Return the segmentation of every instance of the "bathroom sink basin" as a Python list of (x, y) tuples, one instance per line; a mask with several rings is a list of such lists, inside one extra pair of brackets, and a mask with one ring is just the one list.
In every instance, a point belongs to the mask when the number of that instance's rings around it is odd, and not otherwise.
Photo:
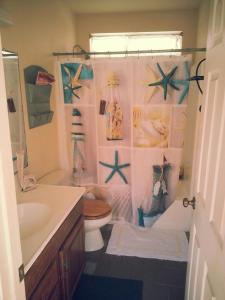
[(31, 203), (21, 203), (17, 205), (19, 221), (20, 230), (21, 238), (26, 238), (35, 233), (43, 227), (48, 221), (51, 214), (51, 210), (50, 209), (47, 205), (39, 203), (33, 202), (29, 202)]

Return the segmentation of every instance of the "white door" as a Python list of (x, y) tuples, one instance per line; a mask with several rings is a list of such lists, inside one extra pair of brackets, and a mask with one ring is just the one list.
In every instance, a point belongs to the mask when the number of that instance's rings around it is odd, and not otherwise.
[(199, 141), (196, 153), (196, 161), (197, 166), (194, 186), (195, 188), (194, 194), (196, 198), (196, 209), (194, 213), (189, 250), (189, 256), (185, 298), (187, 300), (225, 300), (225, 0), (212, 0), (210, 11), (210, 22), (207, 45), (205, 78), (204, 83), (204, 93), (202, 101), (202, 106), (200, 130), (198, 137)]
[(22, 262), (21, 248), (19, 234), (19, 230), (17, 213), (16, 200), (13, 169), (9, 127), (5, 86), (2, 57), (1, 52), (1, 40), (0, 43), (0, 300), (21, 300), (25, 299), (24, 281), (20, 282), (19, 277), (18, 269)]

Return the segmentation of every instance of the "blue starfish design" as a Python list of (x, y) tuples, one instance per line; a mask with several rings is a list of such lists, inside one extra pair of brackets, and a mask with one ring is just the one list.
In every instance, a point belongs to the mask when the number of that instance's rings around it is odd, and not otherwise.
[(64, 87), (70, 90), (70, 91), (73, 95), (79, 99), (81, 98), (73, 91), (80, 89), (82, 86), (80, 86), (72, 87), (72, 84), (67, 85), (69, 84), (64, 84)]
[[(188, 66), (188, 62), (184, 62), (184, 67), (185, 79), (181, 80), (176, 79), (172, 79), (172, 82), (175, 84), (179, 85), (183, 85), (184, 87), (183, 91), (180, 96), (178, 104), (182, 104), (185, 98), (188, 93), (189, 89), (190, 81), (196, 81), (198, 84), (198, 81), (203, 80), (204, 80), (204, 76), (200, 75), (197, 74), (197, 75), (190, 77), (189, 67)], [(200, 92), (202, 93), (202, 91), (200, 88)], [(199, 83), (198, 86), (199, 88)]]
[(64, 70), (66, 67), (69, 73), (68, 83), (64, 83), (64, 88), (67, 88), (70, 92), (72, 94), (79, 99), (80, 99), (79, 95), (74, 92), (77, 90), (78, 90), (82, 87), (81, 85), (73, 86), (72, 81), (72, 79), (74, 72), (73, 68), (71, 68), (67, 66), (64, 66), (63, 64)]
[(163, 78), (159, 81), (152, 83), (148, 84), (148, 86), (162, 86), (162, 87), (164, 91), (164, 100), (166, 100), (167, 94), (168, 84), (171, 87), (176, 90), (179, 90), (179, 88), (177, 87), (172, 79), (172, 78), (176, 71), (177, 67), (177, 66), (172, 69), (168, 74), (165, 74), (159, 64), (158, 62), (157, 65), (157, 66), (160, 73), (162, 77)]
[(112, 170), (108, 177), (106, 178), (105, 183), (108, 183), (112, 178), (115, 174), (116, 173), (118, 173), (125, 183), (128, 184), (127, 180), (125, 176), (122, 172), (121, 169), (125, 168), (131, 165), (129, 164), (131, 163), (127, 163), (120, 165), (119, 162), (119, 157), (117, 149), (115, 152), (115, 157), (114, 161), (115, 161), (114, 165), (109, 164), (104, 162), (99, 161), (100, 164), (111, 169), (113, 169)]
[(185, 79), (182, 80), (178, 79), (172, 79), (172, 83), (176, 85), (176, 84), (179, 85), (183, 85), (184, 87), (182, 92), (179, 98), (178, 104), (182, 104), (182, 102), (183, 102), (185, 98), (188, 93), (189, 89), (190, 80), (193, 80), (190, 77), (189, 67), (188, 66), (188, 62), (184, 62), (184, 67)]

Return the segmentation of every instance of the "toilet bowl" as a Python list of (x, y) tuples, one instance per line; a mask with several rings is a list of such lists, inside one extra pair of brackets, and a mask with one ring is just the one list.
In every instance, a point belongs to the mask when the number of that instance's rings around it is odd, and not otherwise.
[(93, 199), (95, 200), (89, 199), (84, 199), (84, 214), (85, 222), (84, 220), (85, 232), (85, 251), (95, 251), (101, 249), (104, 245), (104, 243), (101, 232), (100, 233), (100, 228), (105, 225), (110, 221), (112, 217), (111, 208), (105, 201), (101, 200)]
[[(110, 221), (112, 217), (111, 208), (106, 202), (102, 200), (90, 199), (84, 199), (84, 215), (85, 219), (84, 223), (85, 229), (85, 251), (95, 251), (101, 249), (104, 245), (103, 239), (100, 230), (101, 227), (105, 225)], [(56, 170), (49, 173), (44, 176), (37, 181), (41, 184), (60, 185), (69, 186), (72, 184), (72, 179), (71, 175), (67, 172), (63, 170)]]

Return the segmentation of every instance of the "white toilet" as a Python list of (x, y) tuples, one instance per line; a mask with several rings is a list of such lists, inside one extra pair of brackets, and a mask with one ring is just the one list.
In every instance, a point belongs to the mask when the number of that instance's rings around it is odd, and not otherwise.
[[(90, 199), (84, 199), (84, 212), (85, 222), (84, 220), (85, 228), (85, 251), (95, 251), (101, 249), (104, 245), (103, 239), (100, 230), (101, 227), (105, 225), (110, 221), (112, 217), (111, 208), (106, 202), (102, 200)], [(71, 176), (69, 176), (69, 173), (63, 170), (57, 170), (52, 172), (51, 172), (39, 179), (38, 183), (45, 184), (54, 185), (58, 185), (71, 186), (72, 182)]]
[(101, 232), (100, 233), (100, 228), (110, 222), (112, 215), (111, 208), (106, 202), (102, 200), (90, 199), (84, 199), (84, 212), (85, 222), (84, 220), (85, 226), (85, 251), (95, 251), (101, 249), (104, 245), (104, 244)]

